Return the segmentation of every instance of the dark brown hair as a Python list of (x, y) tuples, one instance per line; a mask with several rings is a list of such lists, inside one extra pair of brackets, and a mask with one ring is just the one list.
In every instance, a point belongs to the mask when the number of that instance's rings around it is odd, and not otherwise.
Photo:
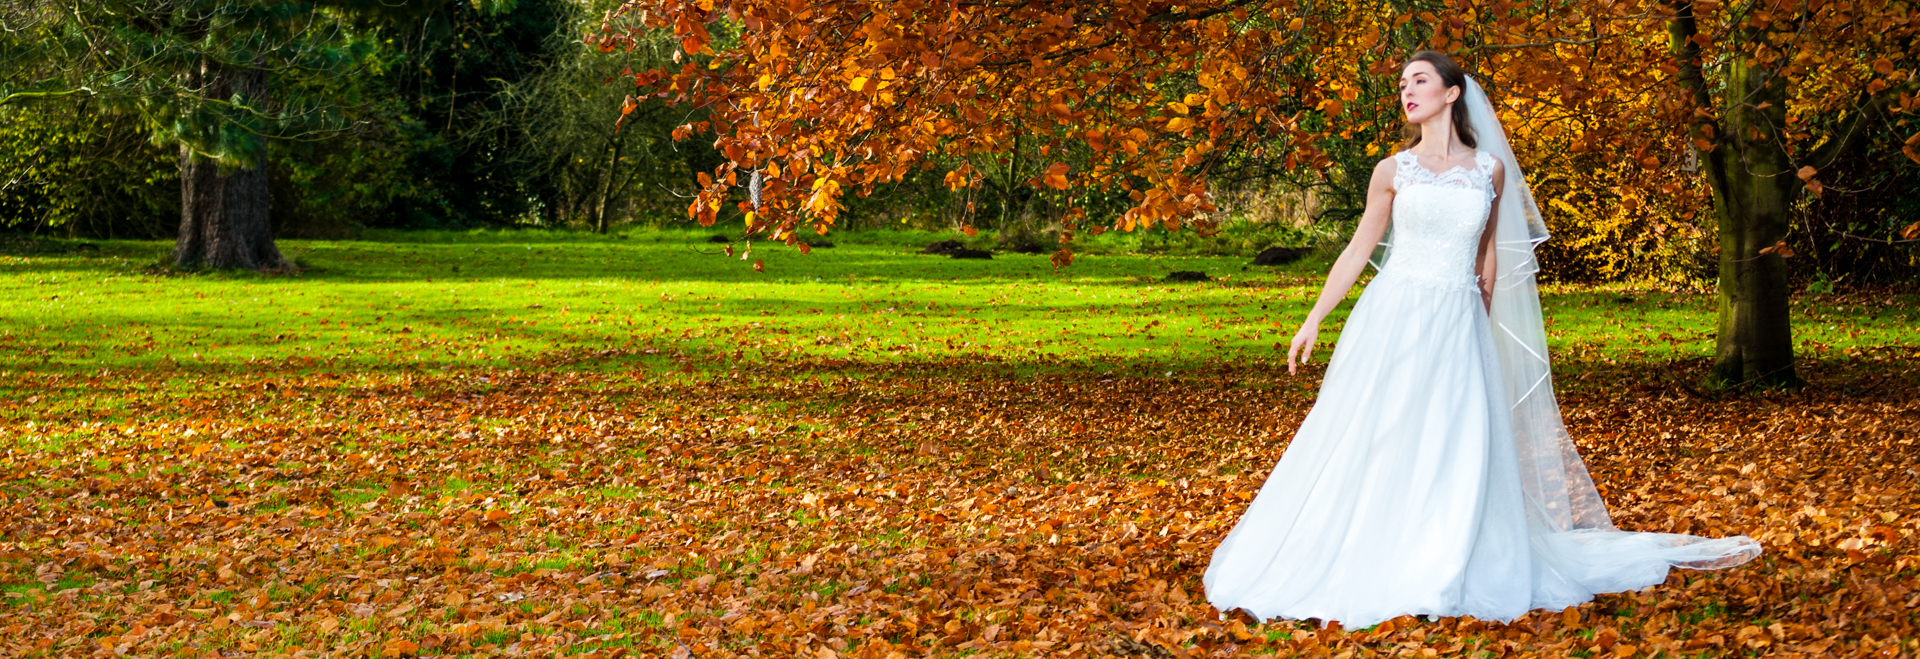
[[(1466, 72), (1447, 55), (1436, 51), (1422, 50), (1414, 53), (1408, 58), (1402, 68), (1416, 61), (1425, 61), (1432, 65), (1446, 86), (1460, 88), (1464, 99), (1466, 79)], [(1477, 140), (1468, 118), (1466, 109), (1456, 101), (1452, 109), (1451, 121), (1460, 141), (1470, 148), (1477, 148)], [(1422, 134), (1418, 124), (1408, 123), (1403, 126), (1404, 149), (1411, 149), (1421, 141)]]

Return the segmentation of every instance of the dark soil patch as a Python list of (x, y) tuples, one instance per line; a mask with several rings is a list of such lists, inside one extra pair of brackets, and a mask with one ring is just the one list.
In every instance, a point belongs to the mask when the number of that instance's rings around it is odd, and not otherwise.
[(1010, 240), (1002, 243), (998, 246), (1001, 251), (1013, 253), (1034, 254), (1047, 253), (1051, 251), (1048, 247), (1035, 240), (1023, 237)]
[(944, 240), (928, 244), (920, 253), (934, 255), (945, 255), (950, 254), (957, 250), (965, 249), (964, 244), (957, 240)]
[(1257, 254), (1251, 265), (1270, 266), (1277, 266), (1289, 264), (1299, 260), (1311, 253), (1310, 248), (1298, 247), (1270, 247)]

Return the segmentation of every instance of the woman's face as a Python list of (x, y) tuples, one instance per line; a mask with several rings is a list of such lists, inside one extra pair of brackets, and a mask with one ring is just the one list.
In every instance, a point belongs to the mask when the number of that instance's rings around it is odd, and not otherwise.
[(1400, 98), (1407, 121), (1416, 124), (1422, 123), (1436, 116), (1459, 96), (1460, 88), (1447, 86), (1432, 64), (1423, 60), (1417, 60), (1404, 67), (1400, 81)]

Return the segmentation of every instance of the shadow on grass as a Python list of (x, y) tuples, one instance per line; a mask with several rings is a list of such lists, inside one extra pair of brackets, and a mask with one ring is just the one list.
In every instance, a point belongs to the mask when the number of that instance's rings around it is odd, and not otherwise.
[[(557, 382), (581, 375), (602, 382), (608, 376), (628, 375), (631, 382), (748, 385), (795, 393), (794, 384), (844, 379), (916, 381), (937, 389), (937, 382), (1131, 381), (1297, 391), (1312, 397), (1325, 373), (1325, 359), (1304, 365), (1299, 375), (1288, 374), (1284, 355), (1252, 358), (1194, 354), (1166, 358), (983, 351), (921, 355), (869, 351), (849, 357), (793, 356), (685, 344), (669, 347), (579, 348), (502, 359), (497, 365), (458, 361), (418, 361), (285, 358), (243, 363), (159, 363), (113, 369), (56, 363), (20, 370), (0, 370), (0, 388), (17, 401), (32, 395), (51, 401), (152, 394), (155, 387), (184, 390), (227, 389), (245, 382), (288, 381), (319, 400), (334, 394), (455, 389), (498, 392), (503, 383)], [(1556, 364), (1555, 394), (1570, 404), (1661, 396), (1719, 401), (1753, 398), (1780, 400), (1801, 396), (1853, 396), (1868, 400), (1906, 400), (1920, 385), (1920, 348), (1890, 347), (1802, 361), (1796, 366), (1810, 386), (1797, 391), (1729, 391), (1704, 386), (1712, 358), (1630, 361), (1573, 361)], [(1173, 401), (1204, 406), (1206, 401)]]
[[(1203, 270), (1215, 275), (1265, 275), (1266, 268), (1240, 270), (1250, 259), (1220, 256), (1083, 255), (1074, 266), (1055, 270), (1045, 254), (996, 254), (992, 260), (960, 260), (917, 253), (917, 247), (879, 244), (846, 244), (805, 254), (779, 244), (758, 245), (747, 259), (726, 255), (720, 246), (693, 239), (678, 241), (638, 239), (623, 241), (588, 241), (451, 243), (327, 241), (280, 241), (282, 253), (305, 270), (294, 277), (237, 273), (182, 273), (173, 277), (199, 276), (237, 282), (260, 281), (283, 285), (299, 283), (435, 283), (510, 280), (626, 280), (656, 282), (827, 284), (862, 282), (997, 284), (1010, 280), (1065, 281), (1080, 284), (1155, 284), (1171, 270)], [(99, 241), (96, 251), (48, 250), (10, 253), (15, 259), (0, 260), (0, 274), (87, 273), (137, 275), (146, 266), (162, 261), (171, 245), (157, 242)], [(753, 260), (762, 261), (766, 271), (754, 271)], [(1306, 271), (1323, 269), (1316, 263)]]

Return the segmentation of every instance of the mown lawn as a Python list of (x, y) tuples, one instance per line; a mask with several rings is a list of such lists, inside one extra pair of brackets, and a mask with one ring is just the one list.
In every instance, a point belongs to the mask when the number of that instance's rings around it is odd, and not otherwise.
[[(700, 240), (712, 233), (655, 231), (608, 239), (566, 234), (433, 234), (455, 243), (283, 241), (282, 250), (307, 268), (300, 276), (147, 274), (143, 269), (163, 257), (167, 244), (113, 242), (48, 254), (0, 255), (0, 354), (10, 363), (47, 370), (325, 363), (361, 369), (502, 368), (567, 351), (615, 350), (627, 357), (642, 345), (717, 354), (828, 357), (881, 362), (971, 359), (1123, 364), (1273, 361), (1310, 306), (1328, 262), (1323, 256), (1282, 268), (1251, 267), (1239, 257), (1092, 255), (1056, 272), (1044, 255), (1001, 254), (989, 262), (916, 255), (914, 234), (885, 234), (886, 242), (846, 244), (807, 255), (776, 245), (756, 248), (764, 273)], [(1711, 352), (1714, 302), (1712, 295), (1588, 287), (1548, 287), (1545, 300), (1555, 350), (1572, 360), (1659, 361), (1697, 357)], [(1916, 344), (1920, 295), (1808, 296), (1798, 306), (1797, 339), (1817, 356)], [(1183, 285), (1160, 281), (1176, 269), (1207, 272), (1216, 282)], [(1323, 330), (1337, 337), (1338, 316)]]
[[(1198, 587), (1208, 554), (1255, 490), (1311, 402), (1324, 356), (1305, 377), (1286, 377), (1280, 350), (1317, 292), (1325, 255), (1279, 269), (1246, 267), (1244, 258), (1088, 254), (1058, 272), (1039, 254), (967, 262), (914, 254), (925, 234), (832, 235), (840, 245), (804, 256), (777, 246), (756, 248), (764, 273), (691, 232), (649, 231), (611, 238), (544, 233), (388, 236), (386, 241), (281, 243), (306, 270), (298, 276), (175, 274), (156, 268), (164, 243), (36, 243), (0, 258), (0, 655), (216, 655), (983, 656), (1091, 656), (1160, 646), (1182, 655), (1379, 656), (1894, 656), (1914, 653), (1916, 435), (1920, 435), (1916, 295), (1861, 292), (1796, 299), (1806, 391), (1730, 393), (1697, 386), (1711, 347), (1712, 295), (1615, 287), (1549, 287), (1546, 298), (1565, 414), (1621, 527), (1760, 538), (1768, 554), (1736, 571), (1675, 574), (1666, 585), (1508, 624), (1404, 619), (1366, 631), (1217, 620)], [(1208, 271), (1211, 283), (1164, 283), (1171, 270)]]

